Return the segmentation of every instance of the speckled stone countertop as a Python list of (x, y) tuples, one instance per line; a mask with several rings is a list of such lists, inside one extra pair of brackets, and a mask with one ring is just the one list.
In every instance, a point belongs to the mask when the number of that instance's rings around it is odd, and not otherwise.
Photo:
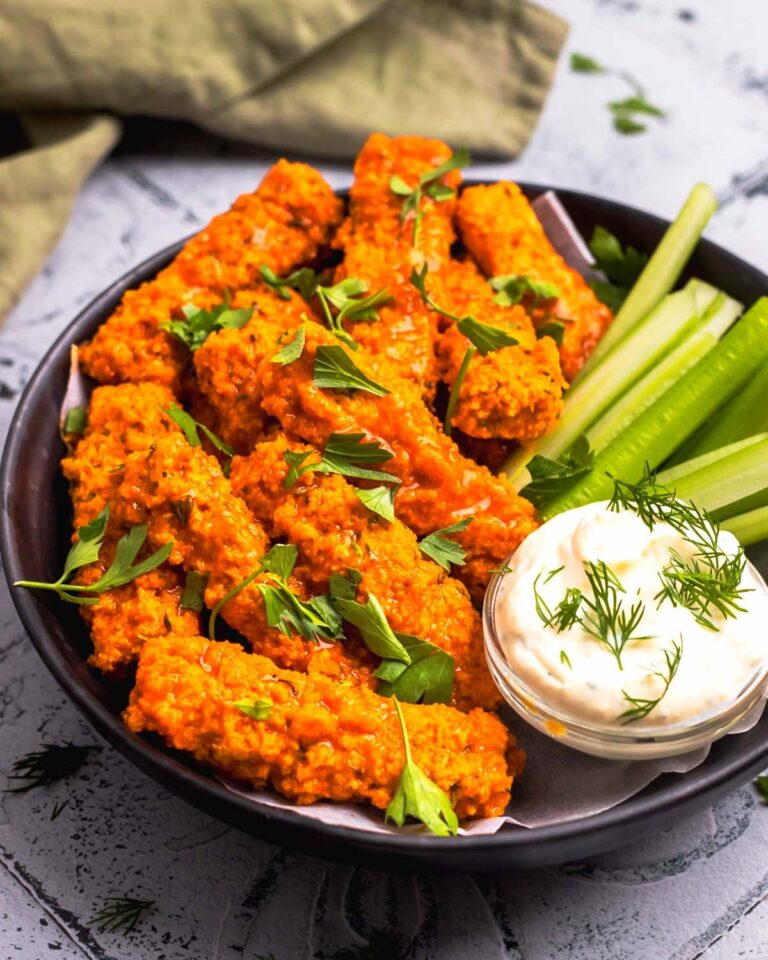
[[(657, 838), (581, 863), (483, 879), (455, 877), (416, 879), (347, 868), (289, 854), (228, 828), (174, 799), (103, 744), (76, 776), (65, 783), (23, 795), (0, 794), (0, 960), (188, 960), (359, 958), (426, 960), (582, 960), (728, 960), (768, 956), (768, 811), (750, 785)], [(669, 115), (641, 137), (621, 137), (612, 130), (604, 102), (625, 94), (620, 80), (571, 74), (564, 61), (535, 137), (522, 159), (512, 164), (478, 165), (476, 175), (504, 175), (593, 191), (671, 217), (694, 181), (706, 180), (716, 188), (722, 205), (707, 235), (768, 270), (768, 76), (765, 53), (768, 8), (764, 0), (545, 0), (574, 24), (568, 47), (633, 72)], [(65, 236), (0, 333), (0, 427), (4, 433), (19, 393), (40, 357), (57, 334), (98, 291), (146, 256), (199, 227), (240, 192), (251, 190), (273, 158), (255, 148), (208, 139), (184, 127), (134, 127), (120, 150), (86, 183)], [(46, 741), (96, 743), (97, 738), (48, 675), (22, 630), (3, 585), (0, 597), (0, 785), (13, 760)], [(87, 924), (105, 896), (129, 893), (158, 902), (131, 934), (99, 933)], [(322, 167), (338, 187), (350, 182), (348, 165)], [(55, 803), (70, 801), (55, 820), (50, 819)]]

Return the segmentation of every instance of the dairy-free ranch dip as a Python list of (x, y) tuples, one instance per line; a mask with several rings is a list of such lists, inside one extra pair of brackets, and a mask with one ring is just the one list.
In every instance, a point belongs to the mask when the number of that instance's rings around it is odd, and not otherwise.
[(736, 538), (718, 528), (694, 508), (668, 498), (657, 507), (598, 502), (564, 512), (547, 521), (524, 541), (506, 567), (495, 597), (493, 616), (498, 643), (514, 676), (553, 713), (590, 725), (657, 729), (691, 723), (732, 703), (754, 676), (768, 654), (768, 592), (747, 562)]

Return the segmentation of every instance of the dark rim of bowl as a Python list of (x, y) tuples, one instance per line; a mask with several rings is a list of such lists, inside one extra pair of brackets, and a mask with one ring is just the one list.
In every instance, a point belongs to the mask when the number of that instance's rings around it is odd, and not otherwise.
[[(641, 793), (608, 810), (580, 819), (533, 829), (502, 830), (491, 835), (438, 838), (408, 834), (378, 834), (315, 821), (288, 810), (259, 805), (228, 790), (221, 783), (183, 762), (177, 753), (171, 754), (129, 731), (117, 716), (77, 679), (44, 625), (33, 593), (10, 587), (11, 595), (18, 614), (40, 656), (56, 680), (98, 731), (143, 771), (167, 786), (172, 780), (177, 791), (203, 809), (228, 808), (239, 813), (240, 822), (249, 817), (262, 819), (265, 829), (258, 831), (267, 841), (269, 824), (284, 827), (294, 838), (290, 844), (299, 848), (304, 842), (331, 855), (327, 841), (338, 844), (340, 858), (345, 847), (381, 856), (382, 860), (394, 865), (401, 854), (412, 868), (416, 861), (426, 862), (431, 854), (437, 854), (442, 864), (466, 854), (498, 854), (509, 847), (518, 850), (568, 841), (577, 833), (582, 840), (594, 836), (597, 850), (620, 845), (620, 840), (607, 845), (598, 839), (608, 832), (621, 830), (652, 816), (668, 823), (672, 814), (700, 797), (718, 797), (727, 785), (744, 781), (768, 764), (768, 741), (715, 766), (692, 782), (683, 775), (657, 792)], [(21, 577), (21, 559), (13, 544), (7, 494), (20, 456), (22, 427), (32, 398), (44, 387), (51, 365), (61, 351), (82, 340), (104, 301), (155, 274), (184, 244), (186, 237), (141, 262), (94, 298), (60, 334), (43, 357), (23, 391), (11, 421), (0, 466), (0, 553), (9, 585)], [(579, 191), (555, 188), (567, 207), (569, 198), (597, 205), (619, 218), (641, 216), (661, 231), (670, 222), (624, 204)], [(699, 242), (735, 270), (754, 274), (760, 271), (708, 240)], [(519, 185), (532, 197), (552, 188), (522, 181)], [(465, 186), (495, 181), (467, 180)]]

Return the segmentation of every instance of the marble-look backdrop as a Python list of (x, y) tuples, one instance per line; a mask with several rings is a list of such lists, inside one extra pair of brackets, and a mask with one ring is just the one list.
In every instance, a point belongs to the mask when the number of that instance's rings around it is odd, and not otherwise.
[[(304, 960), (319, 957), (431, 960), (582, 960), (726, 960), (768, 958), (768, 811), (749, 784), (697, 817), (654, 839), (586, 862), (491, 878), (413, 879), (351, 869), (297, 856), (228, 829), (170, 796), (103, 744), (75, 778), (46, 790), (22, 795), (0, 794), (0, 960), (183, 960), (187, 958)], [(646, 86), (649, 99), (667, 108), (668, 118), (639, 137), (621, 137), (612, 130), (604, 103), (625, 93), (620, 80), (571, 74), (564, 60), (534, 140), (517, 163), (478, 165), (473, 173), (510, 176), (599, 192), (670, 217), (696, 179), (708, 180), (718, 190), (722, 205), (707, 234), (768, 271), (768, 69), (765, 56), (768, 9), (765, 0), (545, 0), (574, 25), (568, 47), (630, 71)], [(272, 158), (251, 147), (214, 141), (180, 127), (140, 131), (87, 182), (62, 241), (0, 334), (0, 428), (4, 432), (20, 391), (47, 345), (95, 293), (147, 255), (200, 226), (241, 191), (251, 190)], [(94, 743), (98, 740), (48, 675), (26, 639), (3, 587), (0, 599), (0, 785), (13, 760), (45, 741)], [(158, 902), (132, 934), (100, 934), (87, 924), (103, 896), (129, 894)], [(324, 167), (335, 186), (350, 182), (346, 164)], [(54, 803), (70, 801), (52, 822)]]

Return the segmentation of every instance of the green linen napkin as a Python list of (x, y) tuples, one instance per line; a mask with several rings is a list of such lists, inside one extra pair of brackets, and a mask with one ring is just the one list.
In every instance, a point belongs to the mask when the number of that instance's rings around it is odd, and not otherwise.
[(546, 96), (567, 30), (565, 22), (526, 0), (166, 0), (5, 0), (0, 5), (0, 110), (8, 114), (0, 126), (0, 155), (10, 150), (11, 114), (20, 119), (27, 137), (26, 148), (0, 159), (0, 318), (10, 308), (60, 235), (81, 182), (119, 138), (120, 126), (112, 115), (149, 115), (187, 120), (216, 133), (278, 149), (333, 158), (351, 158), (372, 129), (438, 137), (488, 156), (507, 157), (519, 153), (530, 136)]

